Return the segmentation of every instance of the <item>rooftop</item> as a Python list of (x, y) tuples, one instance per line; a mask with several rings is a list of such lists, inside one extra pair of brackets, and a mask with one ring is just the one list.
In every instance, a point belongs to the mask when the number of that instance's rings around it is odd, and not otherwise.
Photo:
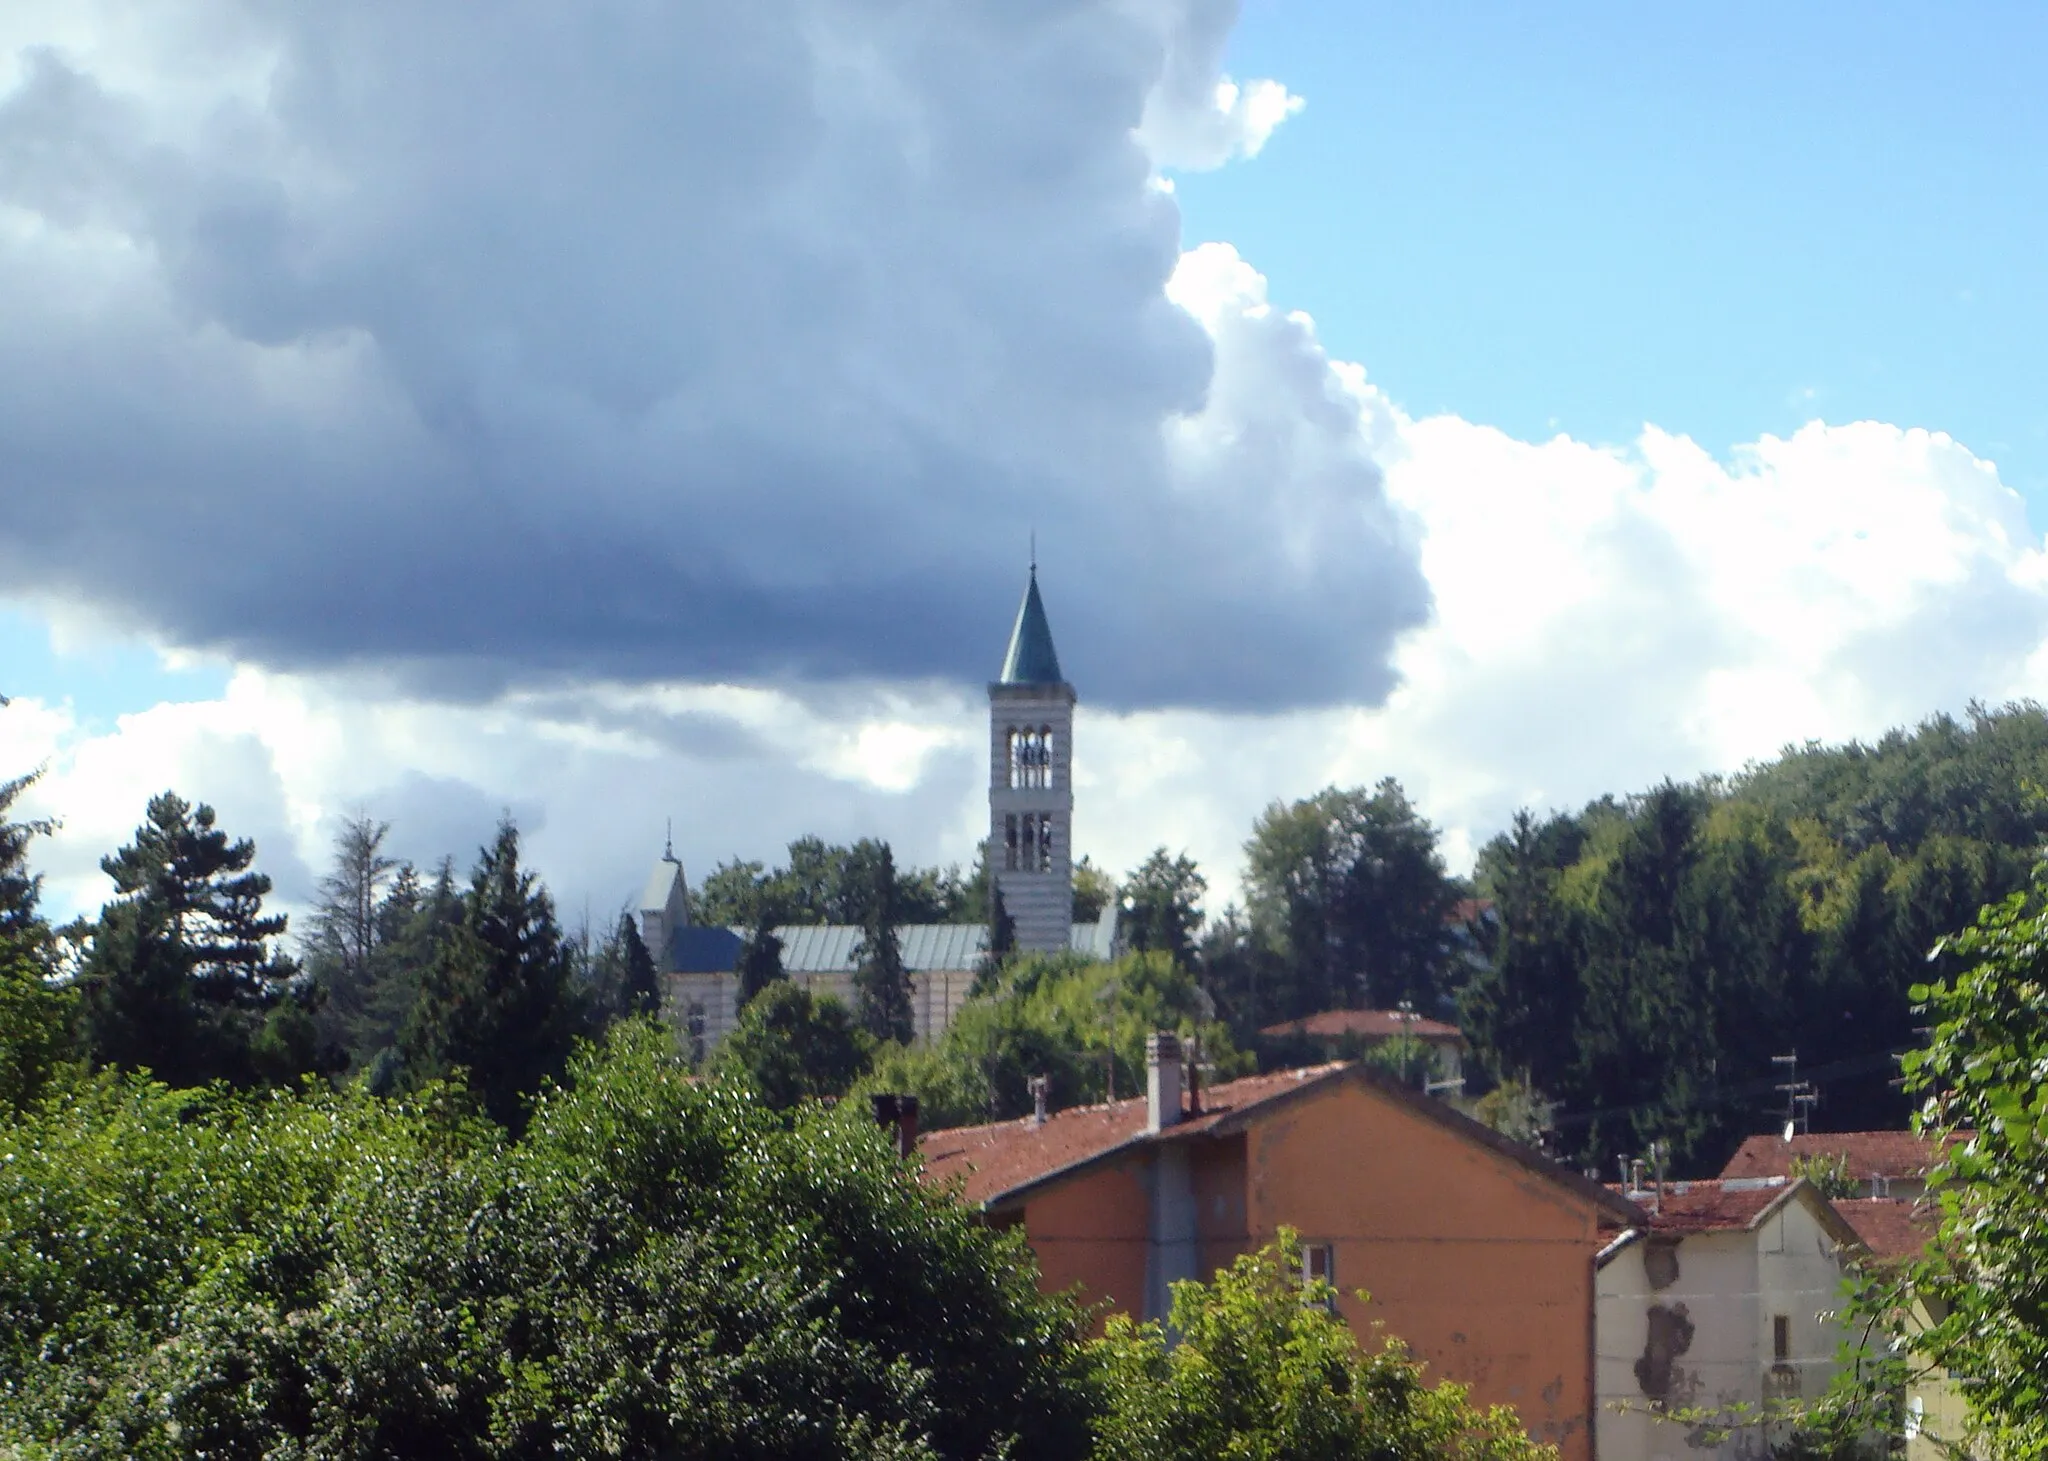
[(1745, 1140), (1721, 1171), (1722, 1178), (1789, 1176), (1794, 1159), (1841, 1156), (1846, 1159), (1848, 1176), (1861, 1181), (1875, 1175), (1888, 1178), (1922, 1178), (1933, 1162), (1933, 1148), (1930, 1139), (1909, 1131), (1863, 1131), (1827, 1133), (1796, 1133), (1788, 1140), (1776, 1134), (1752, 1136)]
[(1752, 1226), (1766, 1211), (1786, 1196), (1792, 1185), (1784, 1179), (1764, 1181), (1722, 1180), (1665, 1182), (1661, 1196), (1653, 1192), (1625, 1193), (1649, 1214), (1648, 1228), (1654, 1232), (1677, 1234), (1742, 1231)]
[(1064, 682), (1038, 587), (1034, 563), (1025, 596), (1019, 608), (997, 683), (1010, 685), (1057, 685)]
[(1457, 1026), (1400, 1011), (1378, 1010), (1328, 1010), (1263, 1028), (1260, 1034), (1271, 1037), (1303, 1036), (1329, 1038), (1348, 1036), (1372, 1039), (1390, 1038), (1404, 1031), (1421, 1040), (1443, 1042), (1462, 1040), (1462, 1033)]
[(1918, 1256), (1933, 1236), (1937, 1225), (1936, 1213), (1919, 1203), (1891, 1198), (1838, 1199), (1831, 1204), (1847, 1222), (1873, 1257), (1885, 1261), (1896, 1261)]
[(962, 1178), (966, 1201), (987, 1206), (1102, 1158), (1152, 1142), (1181, 1141), (1234, 1130), (1264, 1108), (1343, 1079), (1358, 1080), (1388, 1100), (1571, 1191), (1600, 1208), (1609, 1220), (1634, 1221), (1643, 1216), (1633, 1204), (1529, 1148), (1354, 1062), (1337, 1062), (1252, 1076), (1206, 1088), (1200, 1092), (1200, 1111), (1157, 1133), (1146, 1132), (1146, 1101), (1143, 1097), (1055, 1112), (1041, 1123), (1032, 1118), (930, 1132), (920, 1142), (928, 1178)]
[[(987, 1203), (1067, 1169), (1146, 1139), (1147, 1103), (1143, 1096), (1112, 1103), (1070, 1108), (1050, 1114), (1042, 1124), (1031, 1118), (930, 1132), (920, 1142), (929, 1176), (942, 1179), (962, 1174), (966, 1179), (965, 1198), (977, 1204)], [(1180, 1139), (1215, 1130), (1226, 1118), (1342, 1073), (1349, 1067), (1341, 1062), (1249, 1077), (1208, 1087), (1200, 1092), (1201, 1111), (1156, 1135), (1160, 1139)]]

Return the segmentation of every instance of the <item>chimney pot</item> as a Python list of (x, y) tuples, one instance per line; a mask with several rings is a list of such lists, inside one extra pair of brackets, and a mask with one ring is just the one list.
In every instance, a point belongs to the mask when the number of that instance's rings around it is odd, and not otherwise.
[(871, 1110), (877, 1125), (893, 1135), (898, 1157), (908, 1157), (916, 1148), (920, 1104), (918, 1096), (909, 1094), (875, 1093), (870, 1095)]
[(1182, 1092), (1183, 1070), (1179, 1038), (1174, 1032), (1160, 1031), (1148, 1036), (1146, 1043), (1147, 1077), (1147, 1130), (1155, 1132), (1177, 1124), (1182, 1116)]
[(1034, 1103), (1033, 1121), (1035, 1125), (1043, 1125), (1048, 1118), (1049, 1078), (1043, 1074), (1031, 1076), (1027, 1083)]

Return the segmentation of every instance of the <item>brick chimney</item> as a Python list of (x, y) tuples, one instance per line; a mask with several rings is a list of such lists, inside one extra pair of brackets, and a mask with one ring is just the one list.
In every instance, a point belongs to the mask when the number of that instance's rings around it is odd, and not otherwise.
[(1161, 1031), (1148, 1036), (1146, 1043), (1147, 1081), (1147, 1131), (1155, 1132), (1176, 1124), (1182, 1119), (1182, 1093), (1183, 1067), (1179, 1038), (1174, 1032)]
[(871, 1109), (875, 1120), (885, 1131), (892, 1132), (897, 1156), (906, 1158), (916, 1150), (920, 1105), (919, 1097), (909, 1094), (875, 1093), (870, 1096)]

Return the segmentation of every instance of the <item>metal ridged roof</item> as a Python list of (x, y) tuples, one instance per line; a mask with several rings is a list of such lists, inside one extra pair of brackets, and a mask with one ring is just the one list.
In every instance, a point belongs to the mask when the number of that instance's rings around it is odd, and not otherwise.
[(1064, 683), (1037, 584), (1034, 565), (1025, 596), (1018, 612), (998, 683), (1017, 685), (1055, 685)]
[[(909, 972), (975, 970), (987, 948), (987, 928), (979, 924), (919, 924), (898, 926), (897, 935), (904, 966)], [(857, 952), (863, 936), (861, 927), (850, 925), (784, 925), (773, 930), (782, 945), (782, 969), (791, 974), (852, 973), (858, 966)], [(670, 965), (678, 973), (730, 973), (751, 929), (686, 926), (672, 934)], [(1105, 960), (1112, 956), (1113, 922), (1073, 924), (1069, 946), (1074, 952)]]

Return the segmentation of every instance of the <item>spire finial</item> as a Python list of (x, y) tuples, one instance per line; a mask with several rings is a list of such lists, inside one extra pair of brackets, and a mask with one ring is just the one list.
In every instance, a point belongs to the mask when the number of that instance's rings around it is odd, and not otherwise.
[(672, 835), (672, 817), (665, 819), (665, 840), (664, 861), (674, 862)]
[(1031, 574), (1035, 578), (1036, 565), (1035, 526), (1030, 532), (1030, 542), (1029, 565)]

